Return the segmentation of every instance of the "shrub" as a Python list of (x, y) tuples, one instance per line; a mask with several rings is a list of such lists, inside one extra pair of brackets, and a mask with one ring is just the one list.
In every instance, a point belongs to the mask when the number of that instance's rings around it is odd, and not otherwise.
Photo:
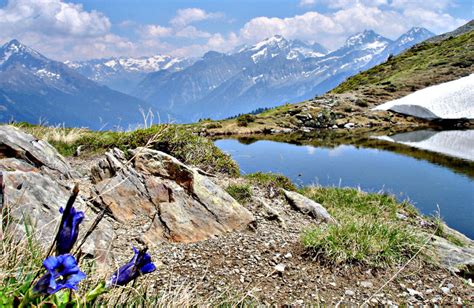
[(248, 114), (243, 114), (245, 115), (240, 115), (237, 119), (237, 125), (243, 127), (249, 126), (248, 125), (248, 124), (255, 121), (255, 116)]
[(291, 190), (295, 191), (297, 188), (290, 179), (283, 175), (275, 173), (271, 173), (255, 172), (257, 173), (248, 174), (244, 176), (247, 179), (252, 183), (261, 187), (268, 189), (272, 189), (277, 190), (278, 188), (282, 188), (287, 190)]
[(241, 184), (243, 185), (237, 184), (230, 184), (226, 189), (227, 193), (228, 193), (235, 199), (239, 202), (242, 203), (246, 203), (250, 201), (252, 197), (252, 191), (250, 185), (246, 184)]
[(362, 107), (368, 107), (368, 103), (364, 100), (360, 99), (357, 99), (355, 103), (356, 103), (357, 106)]

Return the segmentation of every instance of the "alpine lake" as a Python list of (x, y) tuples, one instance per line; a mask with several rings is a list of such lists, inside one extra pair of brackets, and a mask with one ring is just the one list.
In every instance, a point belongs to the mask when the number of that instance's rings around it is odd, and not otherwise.
[(278, 135), (253, 135), (214, 140), (216, 145), (231, 156), (239, 165), (243, 174), (258, 172), (270, 172), (283, 174), (300, 186), (313, 185), (347, 187), (355, 187), (365, 191), (394, 194), (399, 201), (408, 199), (423, 215), (439, 215), (451, 227), (474, 239), (474, 130), (450, 130), (446, 131), (422, 130), (407, 132), (388, 131), (334, 130)]

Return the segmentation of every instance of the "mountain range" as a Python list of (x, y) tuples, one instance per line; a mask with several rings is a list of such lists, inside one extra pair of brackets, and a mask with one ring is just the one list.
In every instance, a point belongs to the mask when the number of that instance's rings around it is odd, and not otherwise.
[(94, 129), (111, 128), (118, 125), (125, 127), (141, 122), (140, 108), (149, 108), (148, 104), (137, 98), (112, 90), (85, 77), (61, 62), (50, 60), (38, 52), (22, 44), (15, 39), (0, 47), (0, 122), (7, 122), (11, 120), (24, 121), (31, 123), (46, 122), (50, 124), (65, 124), (71, 126), (86, 126)]
[(329, 52), (317, 44), (310, 45), (298, 40), (288, 40), (278, 35), (267, 39), (253, 46), (243, 48), (228, 54), (211, 51), (188, 67), (178, 71), (163, 70), (148, 74), (132, 94), (163, 110), (172, 111), (186, 121), (195, 121), (201, 118), (210, 117), (215, 119), (222, 118), (264, 107), (272, 107), (289, 102), (296, 102), (322, 94), (336, 86), (350, 76), (383, 62), (392, 54), (396, 54), (434, 35), (424, 28), (413, 28), (394, 41), (386, 38), (372, 31), (366, 31), (349, 37), (343, 46), (336, 50)]
[(92, 80), (107, 86), (113, 89), (127, 94), (134, 90), (139, 83), (143, 80), (148, 73), (155, 72), (162, 70), (166, 70), (170, 72), (175, 72), (183, 69), (192, 64), (193, 59), (182, 58), (178, 58), (167, 55), (153, 55), (155, 56), (133, 58), (121, 57), (117, 57), (84, 61), (66, 61), (65, 64), (72, 69)]
[(392, 54), (396, 54), (432, 36), (431, 32), (422, 28), (414, 28), (393, 41), (369, 30), (349, 37), (342, 47), (331, 52), (317, 43), (308, 44), (299, 40), (288, 40), (278, 34), (251, 46), (242, 46), (229, 53), (209, 52), (199, 59), (188, 59), (162, 55), (134, 58), (121, 57), (83, 61), (67, 61), (63, 63), (49, 59), (14, 39), (0, 47), (0, 123), (12, 119), (37, 123), (40, 118), (46, 119), (50, 124), (64, 123), (70, 126), (87, 126), (94, 129), (118, 125), (125, 127), (141, 122), (140, 108), (158, 111), (162, 117), (172, 114), (178, 122), (191, 122), (203, 118), (222, 118), (264, 107), (272, 107), (289, 102), (297, 102), (323, 93), (333, 88), (350, 76), (383, 62)]

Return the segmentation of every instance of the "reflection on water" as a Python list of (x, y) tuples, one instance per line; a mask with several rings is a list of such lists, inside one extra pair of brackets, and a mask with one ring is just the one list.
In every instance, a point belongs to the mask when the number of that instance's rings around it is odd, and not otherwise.
[[(296, 183), (303, 185), (318, 184), (325, 186), (341, 186), (358, 187), (367, 191), (376, 192), (381, 190), (392, 193), (399, 199), (409, 198), (422, 213), (427, 215), (434, 214), (439, 206), (443, 219), (451, 226), (464, 233), (474, 239), (474, 227), (472, 223), (474, 219), (474, 179), (428, 161), (414, 158), (385, 150), (357, 147), (353, 145), (343, 144), (332, 148), (304, 145), (297, 145), (279, 142), (262, 140), (247, 144), (243, 144), (236, 140), (216, 140), (216, 145), (230, 154), (239, 164), (243, 173), (252, 173), (257, 171), (282, 173), (290, 178)], [(411, 136), (419, 139), (405, 139), (405, 142), (422, 142), (427, 139), (418, 136)], [(406, 134), (403, 138), (409, 138)]]
[(397, 134), (390, 136), (375, 137), (379, 139), (398, 143), (421, 149), (443, 154), (468, 160), (474, 161), (474, 130), (457, 130), (443, 131), (421, 130), (417, 131)]

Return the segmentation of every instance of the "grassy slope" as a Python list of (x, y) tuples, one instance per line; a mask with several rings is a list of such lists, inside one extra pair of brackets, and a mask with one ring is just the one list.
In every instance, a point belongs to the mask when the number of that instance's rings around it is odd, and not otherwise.
[(350, 78), (330, 92), (337, 94), (351, 92), (359, 92), (372, 100), (376, 100), (380, 97), (399, 97), (414, 91), (425, 87), (460, 78), (474, 72), (474, 30), (456, 37), (450, 37), (445, 40), (432, 42), (427, 42), (419, 44), (399, 55), (391, 58), (384, 63)]

